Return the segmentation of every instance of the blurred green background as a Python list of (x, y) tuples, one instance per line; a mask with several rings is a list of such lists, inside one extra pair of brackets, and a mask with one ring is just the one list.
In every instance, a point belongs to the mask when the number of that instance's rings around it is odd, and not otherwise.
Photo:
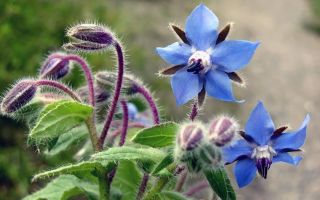
[[(81, 22), (97, 22), (106, 24), (116, 32), (125, 45), (127, 53), (128, 70), (138, 76), (154, 90), (162, 109), (163, 116), (167, 119), (183, 120), (188, 110), (187, 106), (178, 108), (175, 104), (168, 80), (156, 77), (156, 72), (166, 64), (155, 55), (154, 48), (172, 43), (175, 39), (167, 27), (169, 22), (176, 22), (183, 25), (186, 17), (189, 13), (200, 1), (185, 0), (102, 0), (0, 0), (0, 89), (1, 93), (16, 80), (26, 76), (31, 77), (36, 74), (41, 62), (49, 52), (60, 50), (61, 45), (66, 41), (65, 30), (68, 26)], [(221, 21), (221, 26), (230, 21), (236, 21), (235, 29), (230, 37), (252, 40), (262, 40), (262, 46), (249, 68), (243, 72), (249, 84), (247, 89), (236, 89), (236, 93), (239, 98), (245, 98), (249, 103), (242, 107), (238, 105), (218, 102), (210, 98), (203, 112), (202, 118), (206, 120), (214, 114), (222, 112), (238, 116), (243, 123), (258, 98), (264, 100), (277, 119), (293, 122), (298, 125), (307, 111), (316, 111), (319, 105), (319, 88), (313, 88), (319, 76), (319, 64), (320, 40), (316, 33), (320, 30), (320, 0), (300, 1), (296, 0), (276, 1), (249, 0), (237, 1), (208, 0), (204, 2), (215, 11)], [(29, 183), (33, 174), (57, 163), (61, 164), (68, 159), (68, 153), (57, 158), (51, 159), (40, 156), (34, 148), (27, 148), (26, 141), (27, 130), (24, 125), (7, 118), (1, 116), (0, 121), (0, 199), (18, 199), (41, 186)], [(317, 172), (313, 171), (319, 164), (313, 165), (306, 161), (296, 178), (292, 178), (298, 183), (290, 183), (290, 176), (281, 178), (287, 180), (280, 188), (259, 180), (251, 188), (240, 192), (240, 199), (263, 199), (269, 192), (273, 192), (275, 199), (282, 199), (282, 195), (279, 191), (286, 194), (292, 194), (291, 199), (301, 199), (299, 193), (307, 190), (309, 195), (305, 199), (312, 199), (320, 194), (319, 189), (302, 188), (296, 185), (306, 183)], [(100, 54), (86, 56), (95, 71), (103, 69), (113, 69), (115, 62), (109, 54)], [(308, 141), (310, 152), (316, 152), (319, 148), (316, 143)], [(318, 130), (319, 125), (313, 125), (310, 130)], [(259, 192), (259, 196), (249, 192), (254, 189)], [(313, 154), (309, 154), (311, 163)], [(319, 116), (314, 115), (313, 121)], [(281, 169), (287, 172), (287, 167)], [(276, 178), (276, 174), (270, 178)]]

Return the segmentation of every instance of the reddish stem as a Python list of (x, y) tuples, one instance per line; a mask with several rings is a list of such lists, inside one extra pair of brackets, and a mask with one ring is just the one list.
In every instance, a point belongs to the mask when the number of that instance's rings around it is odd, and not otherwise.
[(185, 193), (186, 196), (191, 196), (204, 189), (208, 187), (209, 185), (207, 181), (201, 181), (194, 185), (186, 192)]
[(138, 93), (142, 95), (148, 103), (152, 112), (154, 123), (154, 124), (158, 124), (160, 123), (160, 119), (159, 114), (155, 101), (153, 99), (152, 95), (151, 95), (149, 90), (142, 86), (136, 83), (134, 83), (133, 90)]
[(121, 134), (119, 144), (119, 146), (123, 146), (125, 142), (127, 134), (129, 118), (128, 107), (127, 102), (125, 100), (121, 100), (122, 110), (123, 110), (123, 114), (122, 121), (123, 119)]
[(64, 92), (74, 99), (75, 100), (81, 102), (81, 100), (79, 96), (75, 93), (67, 86), (62, 83), (61, 83), (57, 81), (51, 80), (47, 80), (41, 79), (43, 80), (38, 80), (36, 81), (36, 85), (41, 86), (46, 86), (55, 88), (60, 90)]
[(140, 200), (143, 196), (144, 193), (146, 189), (147, 184), (149, 179), (149, 175), (146, 173), (144, 173), (139, 189), (139, 191), (137, 195), (136, 200)]
[(124, 57), (121, 45), (117, 42), (116, 44), (115, 42), (115, 47), (117, 55), (118, 61), (118, 75), (117, 80), (114, 91), (114, 94), (110, 109), (109, 110), (107, 116), (99, 141), (99, 145), (102, 150), (104, 143), (104, 142), (107, 136), (108, 131), (114, 115), (116, 108), (120, 95), (121, 90), (123, 81), (124, 69)]
[(192, 107), (191, 112), (189, 116), (190, 120), (193, 121), (194, 121), (194, 120), (198, 114), (198, 107), (197, 102), (195, 102)]

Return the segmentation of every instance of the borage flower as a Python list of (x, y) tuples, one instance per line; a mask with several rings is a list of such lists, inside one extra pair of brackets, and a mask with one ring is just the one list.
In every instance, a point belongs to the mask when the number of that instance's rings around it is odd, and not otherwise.
[(230, 30), (230, 24), (219, 33), (217, 33), (218, 19), (214, 13), (203, 4), (201, 4), (194, 9), (186, 21), (186, 33), (172, 24), (172, 28), (178, 35), (183, 42), (177, 42), (163, 48), (157, 48), (157, 52), (166, 62), (176, 66), (164, 70), (162, 74), (174, 74), (171, 80), (171, 85), (178, 105), (182, 105), (192, 99), (197, 95), (204, 96), (205, 92), (210, 96), (225, 101), (240, 102), (234, 98), (232, 90), (231, 78), (239, 79), (235, 71), (239, 70), (249, 63), (259, 43), (240, 40), (225, 40)]
[(235, 166), (234, 173), (239, 187), (243, 187), (249, 184), (255, 177), (257, 171), (263, 178), (267, 178), (267, 173), (272, 163), (283, 162), (293, 165), (298, 165), (302, 157), (298, 156), (291, 156), (288, 152), (297, 151), (301, 150), (299, 148), (305, 143), (307, 125), (310, 119), (310, 115), (307, 115), (301, 126), (298, 130), (289, 132), (284, 132), (287, 127), (281, 127), (276, 130), (270, 115), (260, 101), (251, 114), (245, 127), (245, 131), (240, 134), (244, 137), (237, 141), (232, 145), (223, 148), (223, 156), (226, 164), (229, 164), (238, 161)]

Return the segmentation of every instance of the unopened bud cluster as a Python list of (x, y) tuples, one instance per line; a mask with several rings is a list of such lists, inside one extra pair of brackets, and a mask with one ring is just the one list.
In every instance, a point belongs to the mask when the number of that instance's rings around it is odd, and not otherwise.
[(79, 51), (92, 52), (105, 50), (115, 43), (116, 42), (116, 38), (112, 32), (107, 27), (95, 24), (88, 24), (84, 23), (86, 24), (81, 24), (74, 26), (67, 30), (67, 35), (71, 40), (72, 41), (64, 45), (64, 49), (71, 51)]
[(177, 135), (176, 142), (175, 155), (175, 159), (179, 162), (185, 163), (190, 171), (196, 172), (206, 168), (211, 168), (220, 166), (222, 161), (222, 156), (220, 147), (230, 144), (235, 136), (238, 129), (238, 125), (235, 120), (229, 117), (222, 116), (214, 118), (209, 124), (209, 127), (207, 128), (203, 125), (201, 123), (193, 122), (183, 125)]

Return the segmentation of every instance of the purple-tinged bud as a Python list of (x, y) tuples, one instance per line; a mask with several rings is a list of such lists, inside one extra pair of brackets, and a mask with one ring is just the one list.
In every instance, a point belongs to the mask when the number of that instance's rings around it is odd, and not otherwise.
[[(110, 96), (110, 93), (98, 87), (95, 87), (95, 100), (97, 104), (102, 103), (106, 101)], [(89, 94), (87, 86), (86, 86), (79, 88), (77, 91), (77, 92), (81, 98), (82, 99), (85, 101), (88, 101)]]
[(87, 42), (105, 45), (110, 46), (108, 45), (113, 45), (113, 44), (115, 40), (114, 34), (106, 27), (95, 24), (80, 24), (75, 26), (74, 26), (67, 30), (67, 36), (73, 39), (78, 40), (83, 42)]
[(1, 112), (9, 114), (14, 112), (18, 110), (24, 106), (29, 102), (32, 100), (35, 95), (37, 90), (37, 87), (34, 80), (21, 80), (11, 88), (5, 96), (1, 104)]
[(195, 123), (190, 123), (192, 124), (188, 124), (182, 127), (177, 137), (177, 142), (178, 148), (184, 151), (189, 151), (193, 150), (199, 146), (200, 146), (201, 143), (204, 137), (204, 131), (202, 127)]
[(211, 121), (208, 133), (208, 138), (211, 143), (213, 143), (218, 146), (223, 146), (229, 144), (235, 136), (237, 131), (238, 131), (239, 126), (237, 122), (232, 118), (224, 116), (219, 116), (221, 117), (217, 117)]
[(57, 80), (65, 76), (69, 71), (69, 62), (67, 59), (63, 59), (63, 56), (66, 54), (60, 53), (53, 53), (45, 60), (40, 70), (40, 77), (43, 78), (49, 78)]
[(66, 51), (75, 52), (89, 52), (87, 53), (102, 51), (106, 50), (108, 47), (108, 45), (102, 45), (94, 43), (88, 42), (71, 42), (63, 45), (63, 47)]

